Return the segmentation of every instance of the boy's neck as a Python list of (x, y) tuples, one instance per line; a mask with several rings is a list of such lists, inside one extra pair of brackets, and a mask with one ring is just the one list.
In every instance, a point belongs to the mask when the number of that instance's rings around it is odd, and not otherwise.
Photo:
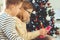
[(12, 16), (16, 16), (14, 15), (13, 14), (9, 9), (8, 9), (5, 9), (5, 11), (8, 15)]

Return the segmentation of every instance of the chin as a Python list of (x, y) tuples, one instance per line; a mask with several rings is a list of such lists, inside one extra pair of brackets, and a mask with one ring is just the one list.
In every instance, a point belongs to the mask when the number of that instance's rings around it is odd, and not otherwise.
[(31, 21), (29, 20), (24, 22), (26, 23), (27, 24)]

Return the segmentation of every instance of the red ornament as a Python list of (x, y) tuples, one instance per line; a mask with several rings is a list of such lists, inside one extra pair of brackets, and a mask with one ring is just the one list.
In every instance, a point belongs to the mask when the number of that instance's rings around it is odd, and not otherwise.
[(49, 32), (50, 31), (52, 27), (50, 25), (46, 27), (47, 32)]

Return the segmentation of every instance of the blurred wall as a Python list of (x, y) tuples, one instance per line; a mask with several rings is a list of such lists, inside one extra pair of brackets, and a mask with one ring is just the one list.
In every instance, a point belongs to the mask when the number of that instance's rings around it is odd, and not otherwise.
[(51, 5), (55, 12), (55, 19), (60, 19), (60, 0), (50, 0), (48, 1), (52, 4)]
[(49, 0), (49, 1), (54, 9), (60, 9), (60, 0)]

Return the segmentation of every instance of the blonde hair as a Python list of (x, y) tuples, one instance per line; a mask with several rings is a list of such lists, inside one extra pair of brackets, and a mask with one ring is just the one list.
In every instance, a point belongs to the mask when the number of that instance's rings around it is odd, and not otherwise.
[[(25, 9), (33, 9), (33, 7), (31, 3), (27, 1), (23, 1), (23, 3), (22, 8)], [(23, 16), (22, 13), (20, 13), (16, 16), (20, 19), (23, 20)], [(23, 11), (23, 10), (22, 9), (22, 11)]]
[(25, 9), (33, 9), (33, 5), (29, 2), (28, 1), (24, 1), (22, 7)]

